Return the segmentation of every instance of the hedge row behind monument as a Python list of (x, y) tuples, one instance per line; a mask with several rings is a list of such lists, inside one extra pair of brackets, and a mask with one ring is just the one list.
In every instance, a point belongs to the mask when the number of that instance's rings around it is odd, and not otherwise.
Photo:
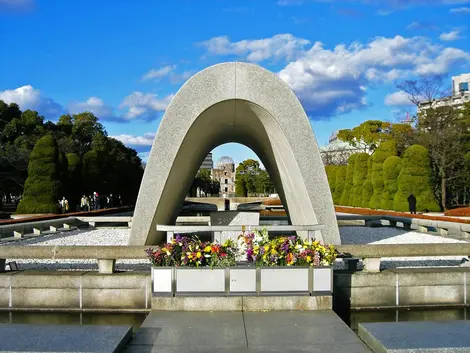
[(425, 147), (418, 145), (413, 145), (406, 150), (403, 156), (400, 174), (398, 178), (398, 192), (394, 195), (393, 208), (397, 211), (408, 211), (408, 205), (407, 198), (412, 192), (417, 200), (417, 211), (440, 211), (440, 208), (433, 193), (433, 189), (431, 181), (431, 162), (429, 156), (428, 151)]
[(32, 151), (28, 167), (28, 178), (26, 179), (23, 197), (17, 208), (17, 213), (23, 214), (34, 213), (53, 213), (57, 212), (60, 187), (59, 179), (61, 168), (59, 158), (59, 149), (56, 141), (51, 135), (47, 135), (39, 139)]
[(383, 163), (389, 156), (393, 156), (397, 155), (396, 142), (393, 140), (382, 142), (372, 156), (373, 163), (372, 164), (372, 173), (371, 173), (373, 188), (373, 194), (369, 204), (370, 208), (376, 209), (381, 208), (382, 195), (384, 186), (383, 171)]

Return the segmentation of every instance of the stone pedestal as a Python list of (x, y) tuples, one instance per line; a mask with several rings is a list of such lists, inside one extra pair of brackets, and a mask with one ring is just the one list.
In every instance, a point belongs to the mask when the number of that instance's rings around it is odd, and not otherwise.
[[(211, 226), (243, 225), (250, 227), (250, 226), (255, 227), (259, 226), (259, 213), (254, 212), (223, 211), (225, 212), (211, 212), (210, 217)], [(241, 232), (215, 232), (214, 236), (214, 240), (222, 243), (231, 238), (235, 240)]]

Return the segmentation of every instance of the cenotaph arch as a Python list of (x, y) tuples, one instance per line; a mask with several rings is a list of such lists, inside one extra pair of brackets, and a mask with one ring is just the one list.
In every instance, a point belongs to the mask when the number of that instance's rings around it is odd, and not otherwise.
[(131, 229), (130, 245), (160, 244), (164, 241), (166, 235), (156, 232), (156, 224), (174, 224), (186, 193), (207, 153), (219, 145), (230, 142), (236, 142), (251, 148), (259, 157), (270, 175), (293, 224), (302, 225), (324, 224), (326, 228), (322, 232), (323, 241), (333, 244), (340, 244), (339, 232), (330, 191), (315, 137), (304, 109), (289, 86), (276, 75), (254, 64), (229, 62), (208, 67), (196, 74), (185, 83), (171, 101), (160, 123), (148, 160), (138, 196)]

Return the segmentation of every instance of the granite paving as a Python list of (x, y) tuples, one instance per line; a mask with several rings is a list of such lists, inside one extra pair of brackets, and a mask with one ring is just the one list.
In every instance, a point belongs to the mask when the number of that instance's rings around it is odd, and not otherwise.
[(277, 353), (305, 352), (324, 353), (361, 353), (370, 351), (346, 324), (331, 310), (323, 311), (243, 312), (163, 312), (155, 311), (151, 312), (128, 346), (126, 352), (131, 353), (163, 352), (168, 353), (184, 352), (197, 353), (201, 352), (242, 353)]
[(358, 333), (364, 342), (366, 342), (373, 352), (388, 353), (448, 353), (455, 352), (457, 353), (470, 352), (470, 321), (458, 320), (453, 321), (436, 321), (373, 323), (363, 323), (358, 325)]
[(0, 324), (0, 353), (33, 352), (39, 353), (46, 352), (57, 352), (92, 353), (96, 352), (105, 353), (114, 353), (121, 352), (127, 343), (132, 337), (132, 326), (72, 325), (44, 325), (22, 324)]

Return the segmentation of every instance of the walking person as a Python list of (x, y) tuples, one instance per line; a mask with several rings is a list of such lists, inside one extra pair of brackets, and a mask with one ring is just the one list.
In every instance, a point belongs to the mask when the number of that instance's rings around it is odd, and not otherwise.
[(411, 193), (408, 197), (407, 199), (409, 207), (410, 213), (412, 214), (416, 214), (416, 205), (417, 201), (415, 196)]
[(87, 199), (85, 195), (83, 195), (81, 199), (80, 206), (81, 211), (85, 211), (87, 207)]
[[(64, 214), (66, 213), (66, 201), (67, 201), (65, 197), (63, 197), (62, 200), (59, 200), (60, 210), (61, 208), (61, 213)], [(68, 202), (67, 203), (68, 205)]]

